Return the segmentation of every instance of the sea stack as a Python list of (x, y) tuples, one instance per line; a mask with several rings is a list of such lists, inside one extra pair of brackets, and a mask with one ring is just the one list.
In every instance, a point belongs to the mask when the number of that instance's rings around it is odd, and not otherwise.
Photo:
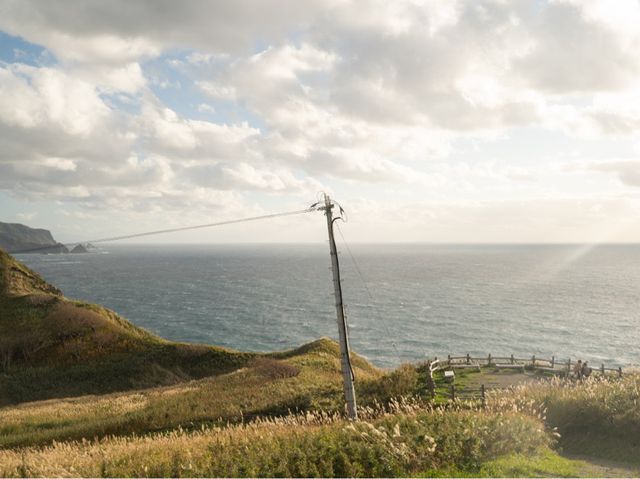
[(74, 253), (87, 253), (89, 252), (87, 248), (82, 244), (78, 244), (69, 252)]

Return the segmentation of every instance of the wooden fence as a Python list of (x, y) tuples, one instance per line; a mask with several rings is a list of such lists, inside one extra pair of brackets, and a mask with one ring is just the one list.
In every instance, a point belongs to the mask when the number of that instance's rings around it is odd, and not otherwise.
[[(454, 356), (448, 355), (446, 360), (433, 359), (430, 363), (430, 369), (432, 372), (443, 369), (468, 368), (495, 367), (499, 368), (539, 370), (562, 374), (572, 373), (572, 366), (576, 364), (570, 359), (563, 361), (558, 361), (553, 355), (550, 359), (544, 358), (537, 358), (534, 354), (529, 358), (519, 358), (512, 355), (508, 357), (493, 356), (490, 354), (484, 357), (473, 357), (468, 354), (464, 356)], [(615, 373), (622, 377), (622, 367), (612, 368), (602, 364), (598, 367), (590, 369), (593, 374), (600, 374)]]
[[(462, 356), (454, 356), (448, 355), (446, 360), (435, 359), (427, 361), (428, 371), (427, 386), (435, 398), (435, 383), (434, 372), (473, 368), (479, 371), (484, 367), (494, 367), (500, 369), (540, 370), (569, 377), (575, 364), (570, 358), (563, 362), (559, 361), (553, 356), (549, 359), (543, 358), (538, 358), (534, 355), (530, 358), (519, 358), (512, 355), (505, 357), (488, 355), (484, 357), (473, 357), (468, 354)], [(478, 395), (468, 395), (461, 396), (457, 393), (454, 382), (451, 383), (449, 396), (450, 400), (461, 399), (479, 399), (484, 407), (486, 390), (484, 384), (482, 384)], [(601, 364), (599, 368), (591, 368), (591, 374), (604, 376), (608, 374), (614, 374), (622, 378), (622, 367), (612, 368)]]

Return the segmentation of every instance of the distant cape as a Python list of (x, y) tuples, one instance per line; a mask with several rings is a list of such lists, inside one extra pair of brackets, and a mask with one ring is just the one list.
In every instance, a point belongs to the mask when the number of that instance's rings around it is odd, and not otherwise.
[(68, 248), (54, 239), (50, 231), (43, 229), (35, 229), (22, 224), (14, 223), (6, 223), (0, 222), (0, 248), (10, 253), (69, 253)]

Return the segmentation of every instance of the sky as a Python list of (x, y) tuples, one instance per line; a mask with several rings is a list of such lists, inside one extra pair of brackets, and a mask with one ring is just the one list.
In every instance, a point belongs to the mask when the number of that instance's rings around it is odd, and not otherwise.
[[(68, 242), (301, 209), (317, 201), (319, 191), (327, 192), (345, 208), (349, 220), (341, 229), (350, 242), (519, 243), (640, 242), (640, 0), (391, 1), (311, 0), (256, 1), (162, 0), (0, 0), (0, 220), (50, 229), (58, 240)], [(156, 242), (318, 242), (327, 239), (323, 214), (313, 214), (157, 237)]]

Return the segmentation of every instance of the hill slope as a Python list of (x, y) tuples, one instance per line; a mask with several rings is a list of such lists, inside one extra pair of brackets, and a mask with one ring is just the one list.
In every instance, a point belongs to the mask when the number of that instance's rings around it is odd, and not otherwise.
[[(111, 311), (98, 305), (68, 300), (58, 289), (48, 283), (36, 273), (0, 249), (0, 405), (50, 398), (98, 394), (169, 385), (200, 378), (228, 373), (263, 358), (272, 361), (267, 369), (279, 371), (287, 366), (279, 366), (280, 362), (296, 363), (298, 357), (315, 358), (322, 357), (318, 367), (330, 373), (333, 391), (334, 383), (339, 385), (339, 348), (332, 340), (324, 339), (308, 344), (299, 350), (269, 355), (234, 351), (219, 347), (170, 342), (135, 326)], [(353, 358), (355, 367), (366, 376), (378, 374), (377, 369), (355, 354)]]
[(0, 404), (55, 397), (108, 392), (173, 383), (228, 371), (241, 366), (255, 355), (227, 350), (223, 348), (175, 343), (165, 340), (133, 325), (108, 309), (97, 305), (67, 300), (59, 290), (42, 279), (39, 275), (0, 249)]

